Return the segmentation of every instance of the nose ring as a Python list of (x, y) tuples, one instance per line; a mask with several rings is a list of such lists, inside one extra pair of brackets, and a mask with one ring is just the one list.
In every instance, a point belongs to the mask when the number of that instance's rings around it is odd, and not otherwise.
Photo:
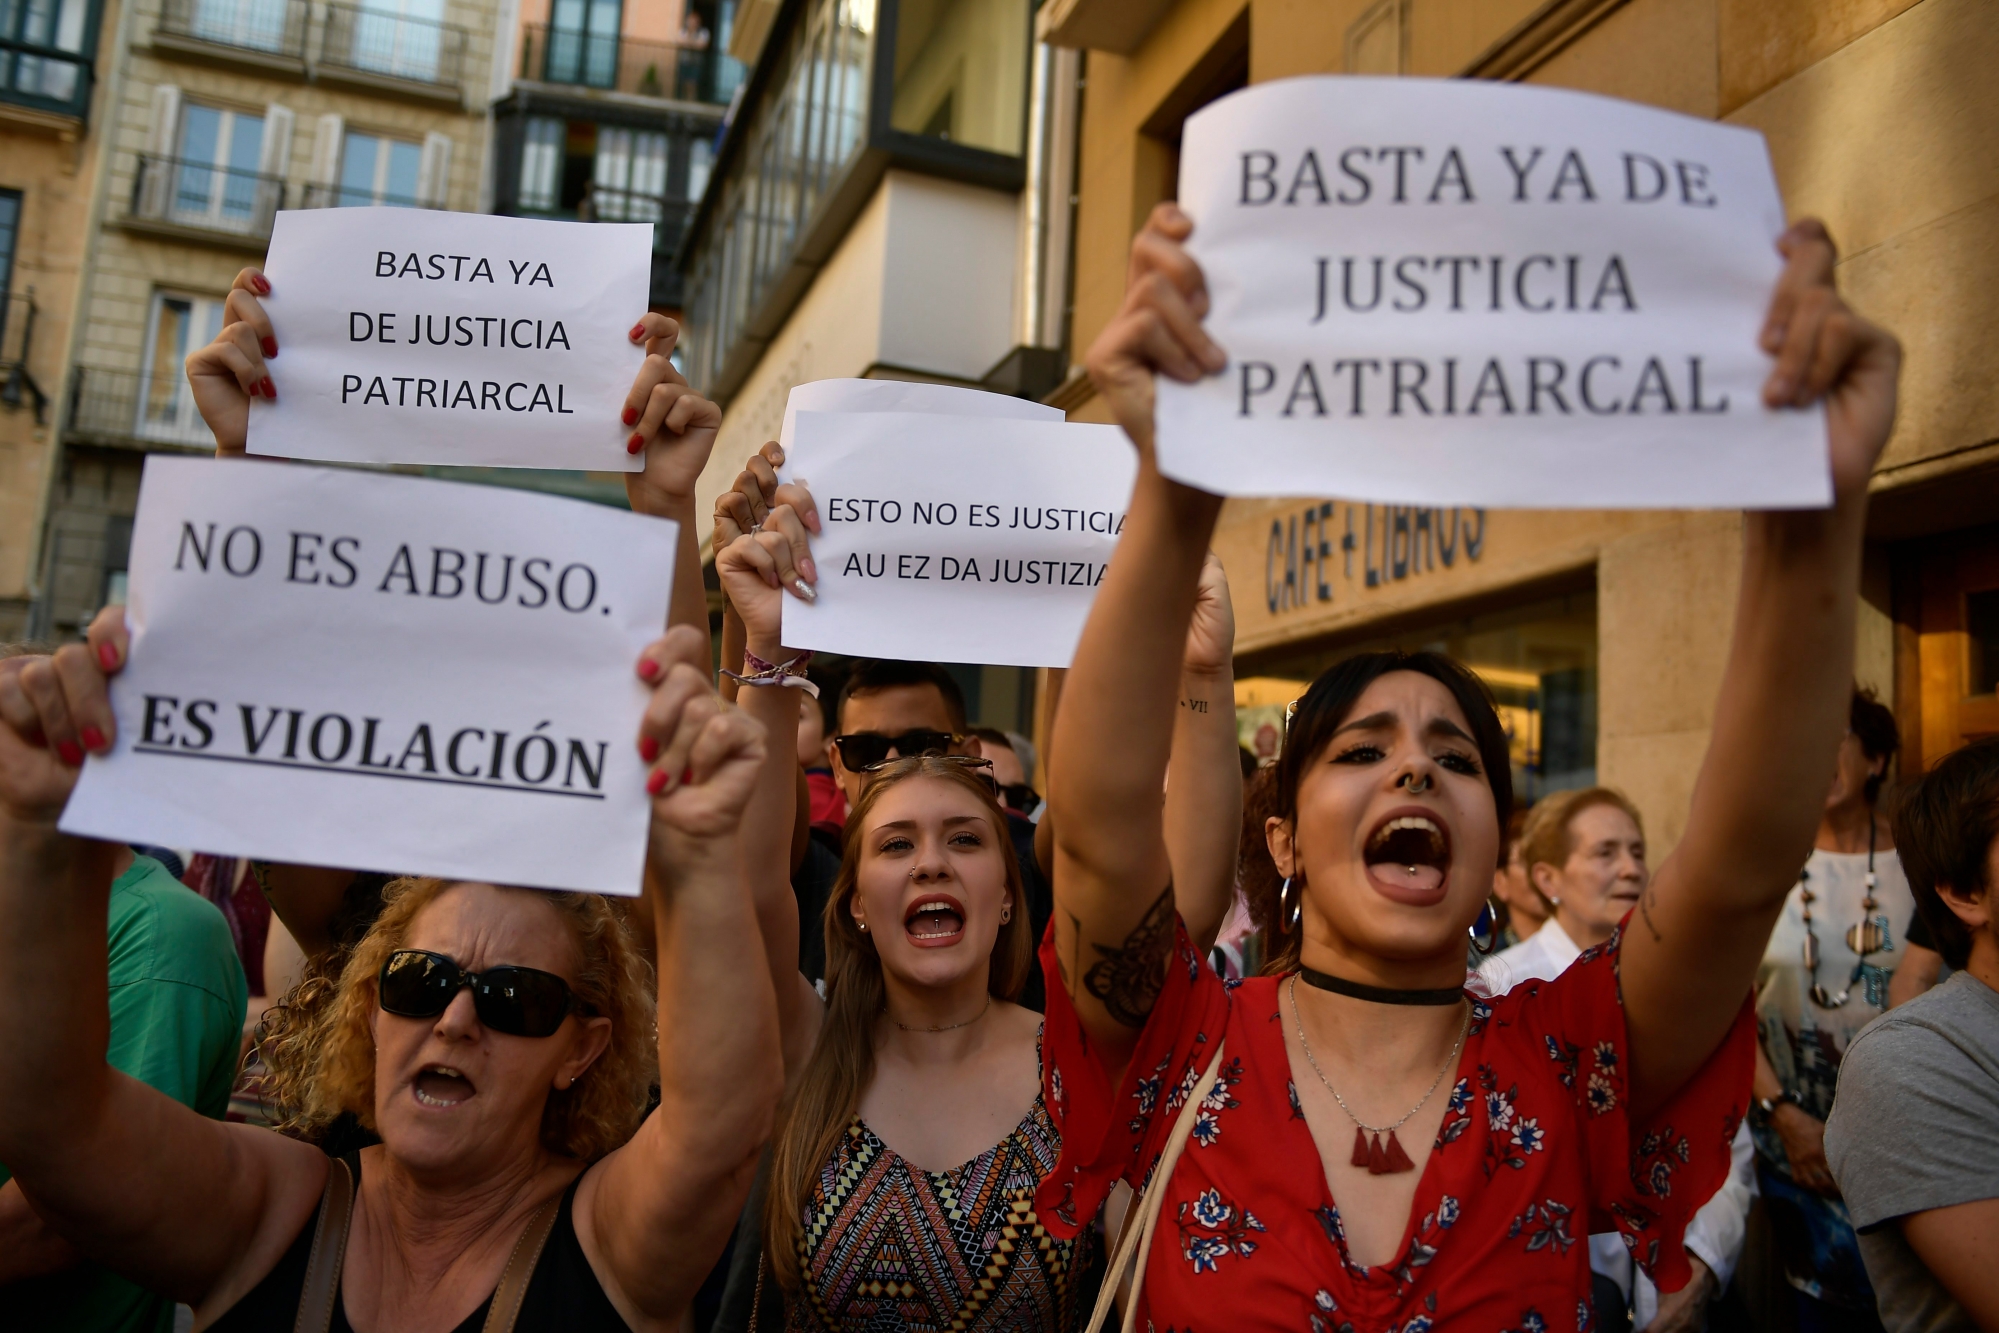
[(1428, 790), (1432, 784), (1432, 779), (1430, 775), (1426, 774), (1419, 777), (1413, 773), (1405, 773), (1398, 782), (1411, 794), (1419, 794)]

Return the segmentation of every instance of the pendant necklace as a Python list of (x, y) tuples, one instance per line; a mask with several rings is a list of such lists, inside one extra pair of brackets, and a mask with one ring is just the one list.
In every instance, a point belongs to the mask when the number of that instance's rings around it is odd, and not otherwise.
[(1879, 904), (1874, 892), (1877, 885), (1875, 866), (1877, 828), (1870, 810), (1868, 852), (1861, 920), (1846, 931), (1845, 940), (1850, 951), (1856, 955), (1856, 966), (1845, 990), (1833, 995), (1816, 979), (1821, 954), (1810, 909), (1818, 896), (1811, 890), (1809, 869), (1801, 870), (1799, 880), (1801, 908), (1804, 931), (1803, 962), (1811, 978), (1809, 992), (1813, 1003), (1824, 1010), (1840, 1009), (1851, 998), (1854, 982), (1863, 982), (1864, 998), (1876, 1008), (1884, 1007), (1887, 970), (1867, 963), (1868, 955), (1893, 949), (1887, 918), (1878, 912)]
[(1290, 983), (1290, 999), (1298, 1041), (1307, 1061), (1340, 1108), (1357, 1127), (1351, 1165), (1365, 1167), (1370, 1175), (1396, 1174), (1413, 1170), (1414, 1164), (1400, 1144), (1395, 1132), (1425, 1106), (1444, 1078), (1455, 1066), (1469, 1027), (1470, 1009), (1466, 1011), (1459, 1033), (1449, 1055), (1421, 1099), (1403, 1116), (1391, 1125), (1382, 1127), (1365, 1124), (1351, 1109), (1320, 1067), (1305, 1036), (1301, 1013), (1296, 1002), (1297, 977), (1294, 973)]

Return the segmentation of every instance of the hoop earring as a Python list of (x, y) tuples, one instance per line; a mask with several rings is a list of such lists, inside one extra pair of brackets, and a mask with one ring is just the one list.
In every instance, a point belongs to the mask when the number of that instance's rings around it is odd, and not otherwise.
[(1293, 892), (1294, 878), (1286, 876), (1280, 887), (1278, 922), (1279, 932), (1289, 934), (1297, 929), (1301, 920), (1302, 886), (1294, 897)]
[(1496, 917), (1489, 899), (1483, 906), (1479, 917), (1469, 929), (1469, 935), (1473, 949), (1482, 954), (1490, 954), (1496, 945)]

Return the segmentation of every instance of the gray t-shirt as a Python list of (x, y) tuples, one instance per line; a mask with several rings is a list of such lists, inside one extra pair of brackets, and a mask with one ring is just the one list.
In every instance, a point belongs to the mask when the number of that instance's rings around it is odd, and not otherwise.
[(1875, 1020), (1855, 1037), (1845, 1056), (1825, 1134), (1825, 1153), (1860, 1238), (1861, 1253), (1876, 1293), (1879, 1315), (1890, 1333), (1976, 1333), (1972, 1321), (1909, 1247), (1896, 1218), (1999, 1196), (1999, 1155), (1991, 1149), (1999, 1134), (1999, 994), (1962, 971), (1942, 985)]

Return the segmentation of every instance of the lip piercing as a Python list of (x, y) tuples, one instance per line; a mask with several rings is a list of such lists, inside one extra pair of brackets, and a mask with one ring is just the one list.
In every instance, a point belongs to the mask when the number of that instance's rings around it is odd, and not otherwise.
[(1405, 787), (1410, 794), (1419, 794), (1428, 790), (1432, 784), (1432, 778), (1429, 774), (1422, 775), (1419, 780), (1418, 775), (1411, 773), (1405, 773), (1399, 780), (1399, 785)]

